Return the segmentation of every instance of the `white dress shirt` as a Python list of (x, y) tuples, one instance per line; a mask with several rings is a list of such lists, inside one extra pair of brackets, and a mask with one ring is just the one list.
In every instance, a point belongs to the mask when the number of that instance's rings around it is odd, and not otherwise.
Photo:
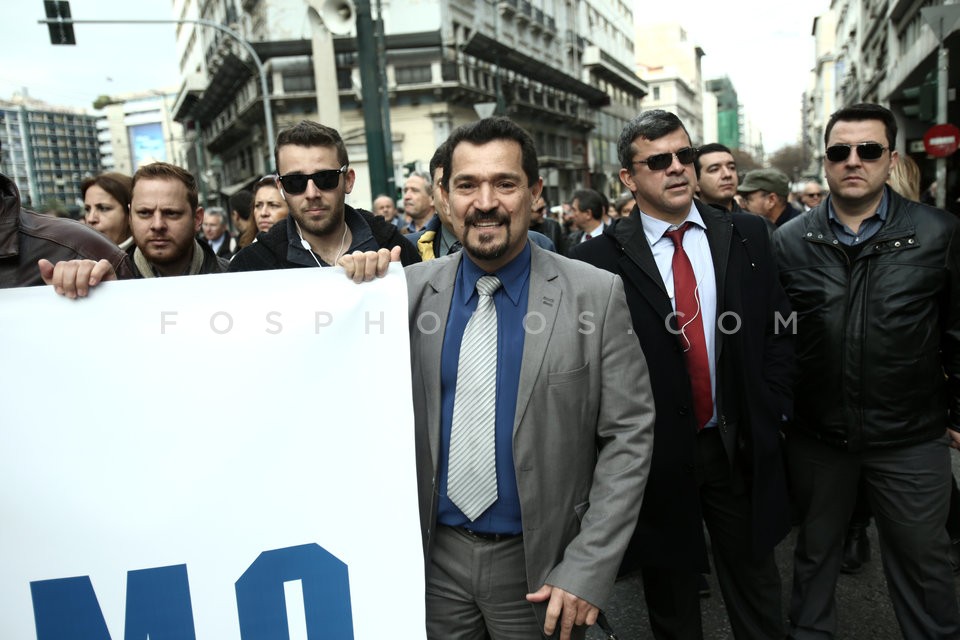
[[(702, 314), (702, 321), (710, 372), (711, 387), (713, 395), (714, 414), (706, 426), (716, 426), (716, 358), (715, 354), (717, 319), (717, 303), (715, 271), (703, 220), (695, 206), (691, 204), (691, 209), (684, 221), (691, 223), (683, 236), (683, 247), (692, 265), (696, 279)], [(674, 311), (676, 311), (676, 305), (672, 267), (674, 244), (670, 238), (664, 236), (665, 232), (679, 227), (641, 212), (641, 220), (646, 238), (651, 247), (652, 253)]]

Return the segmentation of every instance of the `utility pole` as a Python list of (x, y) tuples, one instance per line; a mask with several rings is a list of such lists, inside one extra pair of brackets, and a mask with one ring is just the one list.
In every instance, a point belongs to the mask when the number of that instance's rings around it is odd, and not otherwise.
[[(250, 43), (240, 34), (226, 26), (209, 20), (201, 19), (141, 20), (75, 20), (70, 17), (69, 2), (57, 1), (45, 0), (45, 7), (48, 18), (37, 22), (48, 25), (52, 39), (56, 36), (62, 38), (63, 30), (69, 28), (69, 42), (53, 42), (53, 44), (74, 44), (72, 24), (112, 24), (119, 25), (142, 24), (194, 24), (215, 29), (229, 36), (239, 43), (250, 56), (256, 67), (260, 81), (269, 155), (272, 163), (275, 156), (275, 137), (272, 111), (265, 67)], [(57, 5), (56, 10), (60, 17), (50, 16), (51, 9), (46, 7), (53, 4)]]
[(393, 177), (393, 165), (391, 156), (388, 164), (380, 91), (381, 78), (377, 47), (374, 37), (374, 28), (370, 0), (355, 0), (358, 64), (360, 68), (362, 102), (368, 163), (370, 174), (371, 192), (374, 198), (378, 193), (394, 194), (387, 179)]
[[(960, 16), (960, 5), (954, 4), (920, 9), (923, 18), (933, 30), (939, 43), (938, 68), (937, 120), (938, 124), (948, 124), (948, 86), (949, 54), (945, 44), (945, 39), (952, 31)], [(938, 208), (944, 209), (946, 204), (946, 158), (940, 156), (936, 163), (936, 204)]]
[[(378, 83), (379, 89), (381, 120), (383, 127), (384, 160), (387, 171), (385, 193), (395, 200), (397, 187), (393, 161), (392, 132), (390, 116), (389, 89), (386, 73), (386, 57), (385, 26), (383, 18), (381, 0), (376, 0), (377, 19), (374, 24), (374, 33), (377, 51), (377, 68), (380, 79)], [(374, 199), (377, 193), (376, 189), (372, 189)]]

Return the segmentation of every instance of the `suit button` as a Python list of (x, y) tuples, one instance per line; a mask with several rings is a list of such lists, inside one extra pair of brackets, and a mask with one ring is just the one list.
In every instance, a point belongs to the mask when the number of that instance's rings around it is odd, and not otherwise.
[(682, 416), (688, 415), (689, 411), (689, 408), (685, 405), (680, 405), (678, 409), (678, 414)]

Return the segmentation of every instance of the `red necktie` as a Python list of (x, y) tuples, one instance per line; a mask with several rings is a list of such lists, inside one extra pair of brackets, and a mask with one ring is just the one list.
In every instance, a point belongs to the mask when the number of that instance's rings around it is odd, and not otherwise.
[(672, 262), (677, 318), (677, 325), (680, 330), (693, 396), (695, 417), (698, 429), (702, 429), (713, 416), (713, 405), (708, 356), (705, 341), (696, 277), (690, 261), (683, 248), (682, 239), (686, 230), (690, 227), (689, 223), (685, 223), (677, 229), (663, 234), (672, 240), (675, 246)]

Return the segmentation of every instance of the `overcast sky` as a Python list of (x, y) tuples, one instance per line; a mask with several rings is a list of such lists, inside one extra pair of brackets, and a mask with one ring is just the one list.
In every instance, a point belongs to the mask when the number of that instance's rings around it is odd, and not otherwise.
[(738, 93), (738, 98), (756, 126), (762, 131), (765, 149), (768, 153), (798, 140), (801, 121), (801, 95), (808, 87), (809, 75), (814, 63), (813, 18), (829, 9), (830, 0), (804, 0), (797, 2), (779, 2), (768, 0), (738, 0), (734, 2), (709, 3), (703, 0), (669, 0), (662, 2), (634, 0), (635, 20), (639, 23), (680, 22), (686, 30), (691, 43), (700, 46), (706, 54), (702, 60), (704, 80), (725, 75), (730, 77)]
[[(704, 49), (703, 70), (705, 79), (729, 74), (749, 115), (762, 132), (768, 153), (796, 140), (799, 133), (801, 94), (807, 87), (810, 69), (814, 66), (812, 28), (814, 17), (829, 8), (829, 0), (804, 0), (800, 2), (771, 2), (767, 0), (740, 0), (736, 2), (708, 3), (703, 0), (670, 0), (666, 2), (635, 0), (635, 16), (638, 22), (681, 21), (691, 41)], [(178, 78), (173, 25), (75, 25), (77, 46), (51, 46), (46, 27), (35, 22), (44, 17), (42, 0), (8, 0), (4, 9), (3, 63), (0, 67), (0, 98), (8, 98), (25, 86), (31, 96), (51, 103), (90, 108), (97, 96), (178, 86)], [(172, 19), (172, 4), (169, 0), (70, 0), (74, 19)]]
[[(42, 0), (8, 0), (4, 8), (3, 63), (0, 67), (0, 98), (9, 99), (14, 92), (26, 87), (32, 97), (54, 104), (91, 108), (92, 102), (100, 95), (176, 87), (178, 83), (174, 25), (75, 25), (77, 46), (51, 46), (46, 25), (39, 25), (36, 21), (45, 17)], [(70, 5), (74, 19), (172, 19), (172, 0), (71, 0)]]

